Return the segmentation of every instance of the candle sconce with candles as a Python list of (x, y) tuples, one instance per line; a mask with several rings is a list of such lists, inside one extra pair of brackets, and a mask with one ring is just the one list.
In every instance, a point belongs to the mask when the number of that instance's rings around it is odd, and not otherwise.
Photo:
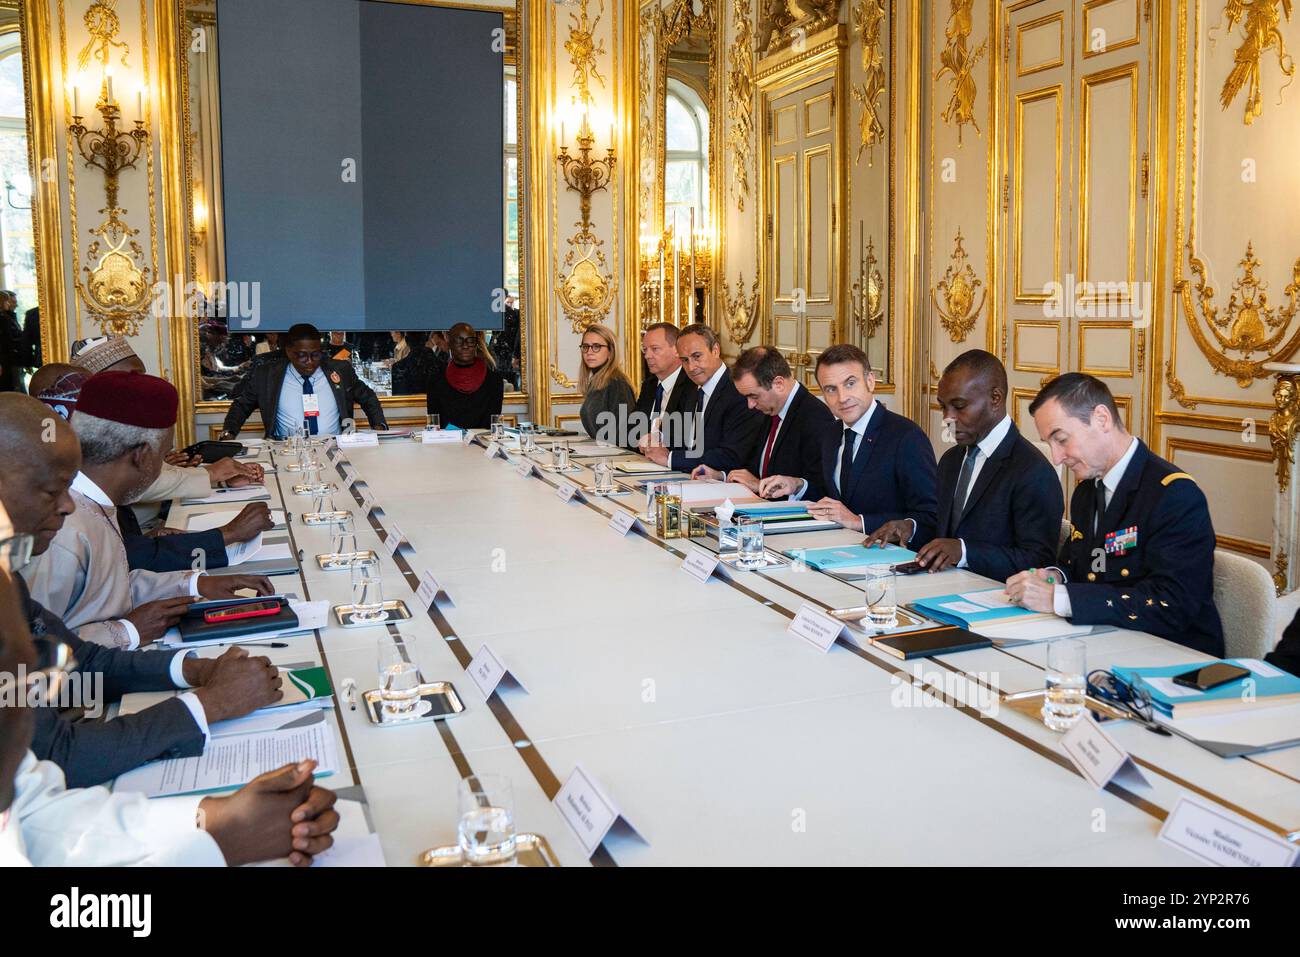
[(640, 252), (640, 292), (642, 323), (643, 328), (654, 321), (671, 323), (680, 327), (696, 322), (708, 322), (709, 291), (712, 283), (712, 236), (706, 229), (679, 230), (675, 218), (670, 218), (661, 236), (642, 236)]
[(99, 169), (104, 177), (106, 219), (90, 232), (96, 237), (86, 248), (87, 263), (82, 270), (86, 282), (76, 284), (94, 320), (106, 334), (135, 335), (151, 300), (150, 271), (144, 264), (144, 252), (136, 238), (140, 230), (130, 227), (123, 217), (127, 210), (118, 204), (122, 171), (135, 168), (149, 141), (149, 134), (144, 125), (143, 94), (137, 96), (139, 114), (130, 130), (124, 129), (121, 110), (113, 95), (113, 76), (105, 72), (95, 110), (103, 120), (98, 130), (87, 127), (80, 112), (80, 91), (74, 86), (74, 114), (69, 129), (70, 136), (87, 167)]
[(562, 125), (560, 150), (556, 160), (568, 188), (580, 195), (580, 219), (578, 232), (567, 240), (569, 249), (557, 273), (557, 295), (575, 333), (580, 333), (593, 324), (606, 318), (614, 300), (616, 286), (601, 248), (604, 242), (592, 231), (591, 202), (593, 194), (606, 189), (615, 170), (615, 151), (612, 138), (604, 160), (592, 156), (595, 138), (585, 115), (578, 136), (579, 156), (571, 156), (565, 143)]

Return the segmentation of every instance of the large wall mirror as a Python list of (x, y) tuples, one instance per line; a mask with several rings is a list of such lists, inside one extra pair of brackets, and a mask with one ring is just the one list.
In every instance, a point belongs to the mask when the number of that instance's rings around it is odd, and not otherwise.
[(715, 315), (717, 251), (720, 214), (717, 163), (720, 124), (715, 105), (720, 102), (716, 0), (649, 0), (640, 7), (638, 50), (640, 63), (638, 209), (640, 241), (640, 316), (642, 327), (658, 320), (681, 325), (696, 321), (713, 323)]
[[(179, 127), (183, 132), (183, 167), (188, 235), (185, 279), (207, 289), (226, 283), (227, 234), (223, 184), (221, 77), (218, 26), (223, 0), (169, 0), (175, 4), (176, 50), (180, 58)], [(507, 381), (506, 403), (527, 401), (524, 312), (536, 298), (526, 284), (520, 247), (521, 92), (517, 79), (519, 6), (401, 0), (409, 5), (501, 13), (504, 23), (502, 59), (502, 152), (499, 158), (503, 204), (501, 241), (503, 273), (493, 310), (504, 313), (502, 329), (483, 333), (484, 346)], [(333, 330), (327, 322), (316, 322), (328, 339), (325, 347), (330, 357), (353, 362), (358, 375), (378, 393), (386, 406), (423, 408), (428, 378), (440, 364), (433, 354), (446, 355), (445, 337), (425, 326), (419, 331), (402, 328), (385, 331)], [(198, 413), (222, 412), (236, 388), (261, 357), (278, 353), (281, 336), (275, 332), (234, 332), (216, 303), (202, 297), (190, 316), (193, 393)], [(419, 90), (411, 90), (403, 115), (413, 122), (426, 122)], [(457, 184), (429, 181), (429, 190), (454, 190)], [(448, 315), (446, 325), (464, 319), (480, 326), (473, 316)], [(430, 91), (434, 100), (446, 91)], [(226, 124), (236, 122), (226, 113)]]

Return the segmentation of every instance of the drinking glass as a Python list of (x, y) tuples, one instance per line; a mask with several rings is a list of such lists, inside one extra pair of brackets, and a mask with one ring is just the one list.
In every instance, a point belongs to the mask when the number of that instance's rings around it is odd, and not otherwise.
[(1041, 712), (1045, 725), (1051, 730), (1062, 732), (1070, 729), (1081, 719), (1085, 706), (1086, 680), (1086, 647), (1084, 642), (1077, 639), (1061, 638), (1049, 643), (1047, 649), (1046, 692)]
[(602, 460), (593, 468), (595, 491), (599, 494), (607, 494), (614, 491), (613, 470), (607, 460)]
[(738, 554), (737, 565), (742, 568), (762, 568), (766, 562), (764, 547), (764, 532), (761, 518), (757, 516), (740, 516), (735, 519), (736, 533), (738, 544)]
[(492, 439), (498, 439), (502, 437), (504, 433), (504, 419), (500, 414), (491, 415), (490, 422), (490, 431)]
[(341, 556), (355, 554), (357, 547), (354, 517), (350, 511), (337, 520), (334, 530), (334, 553)]
[(524, 453), (531, 453), (536, 451), (536, 444), (534, 434), (534, 429), (531, 423), (525, 423), (520, 425), (520, 451)]
[(441, 429), (440, 420), (440, 415), (436, 414), (427, 414), (425, 418), (426, 425), (425, 426), (426, 431), (438, 431)]
[(570, 448), (567, 439), (559, 439), (552, 445), (552, 451), (553, 463), (557, 471), (568, 471), (570, 464)]
[(414, 716), (420, 699), (421, 676), (418, 663), (409, 653), (410, 645), (398, 642), (393, 635), (386, 633), (379, 636), (377, 641), (379, 686), (384, 719), (400, 719)]
[(480, 774), (461, 779), (458, 785), (460, 813), (458, 828), (458, 840), (465, 862), (472, 866), (491, 866), (514, 865), (516, 849), (512, 786), (508, 777), (497, 774)]
[(897, 607), (896, 574), (891, 564), (873, 564), (867, 566), (864, 585), (865, 601), (868, 611), (868, 621), (873, 627), (890, 628), (897, 626)]
[(375, 622), (385, 620), (384, 604), (380, 566), (377, 558), (370, 557), (354, 561), (351, 566), (351, 575), (354, 612), (353, 619), (359, 622)]

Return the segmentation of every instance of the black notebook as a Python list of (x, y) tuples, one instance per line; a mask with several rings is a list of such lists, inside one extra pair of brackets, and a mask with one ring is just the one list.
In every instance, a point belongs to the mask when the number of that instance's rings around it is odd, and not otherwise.
[(989, 639), (972, 633), (963, 628), (955, 626), (944, 626), (936, 628), (870, 639), (871, 643), (879, 649), (904, 660), (990, 647), (994, 643)]
[(255, 599), (261, 601), (276, 600), (281, 606), (275, 615), (237, 619), (232, 621), (209, 623), (204, 620), (204, 611), (248, 604), (248, 599), (225, 602), (204, 602), (198, 611), (193, 606), (180, 621), (178, 626), (182, 641), (190, 641), (246, 637), (272, 632), (292, 630), (300, 626), (298, 617), (284, 598), (272, 599)]

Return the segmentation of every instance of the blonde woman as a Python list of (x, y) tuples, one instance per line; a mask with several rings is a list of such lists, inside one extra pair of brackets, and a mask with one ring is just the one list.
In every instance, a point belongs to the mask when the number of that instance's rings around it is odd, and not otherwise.
[(615, 335), (605, 325), (593, 324), (584, 332), (580, 345), (582, 363), (579, 378), (579, 386), (586, 395), (580, 410), (582, 424), (589, 436), (598, 437), (611, 444), (621, 445), (617, 431), (620, 422), (625, 422), (635, 407), (635, 397), (630, 382), (618, 366)]

